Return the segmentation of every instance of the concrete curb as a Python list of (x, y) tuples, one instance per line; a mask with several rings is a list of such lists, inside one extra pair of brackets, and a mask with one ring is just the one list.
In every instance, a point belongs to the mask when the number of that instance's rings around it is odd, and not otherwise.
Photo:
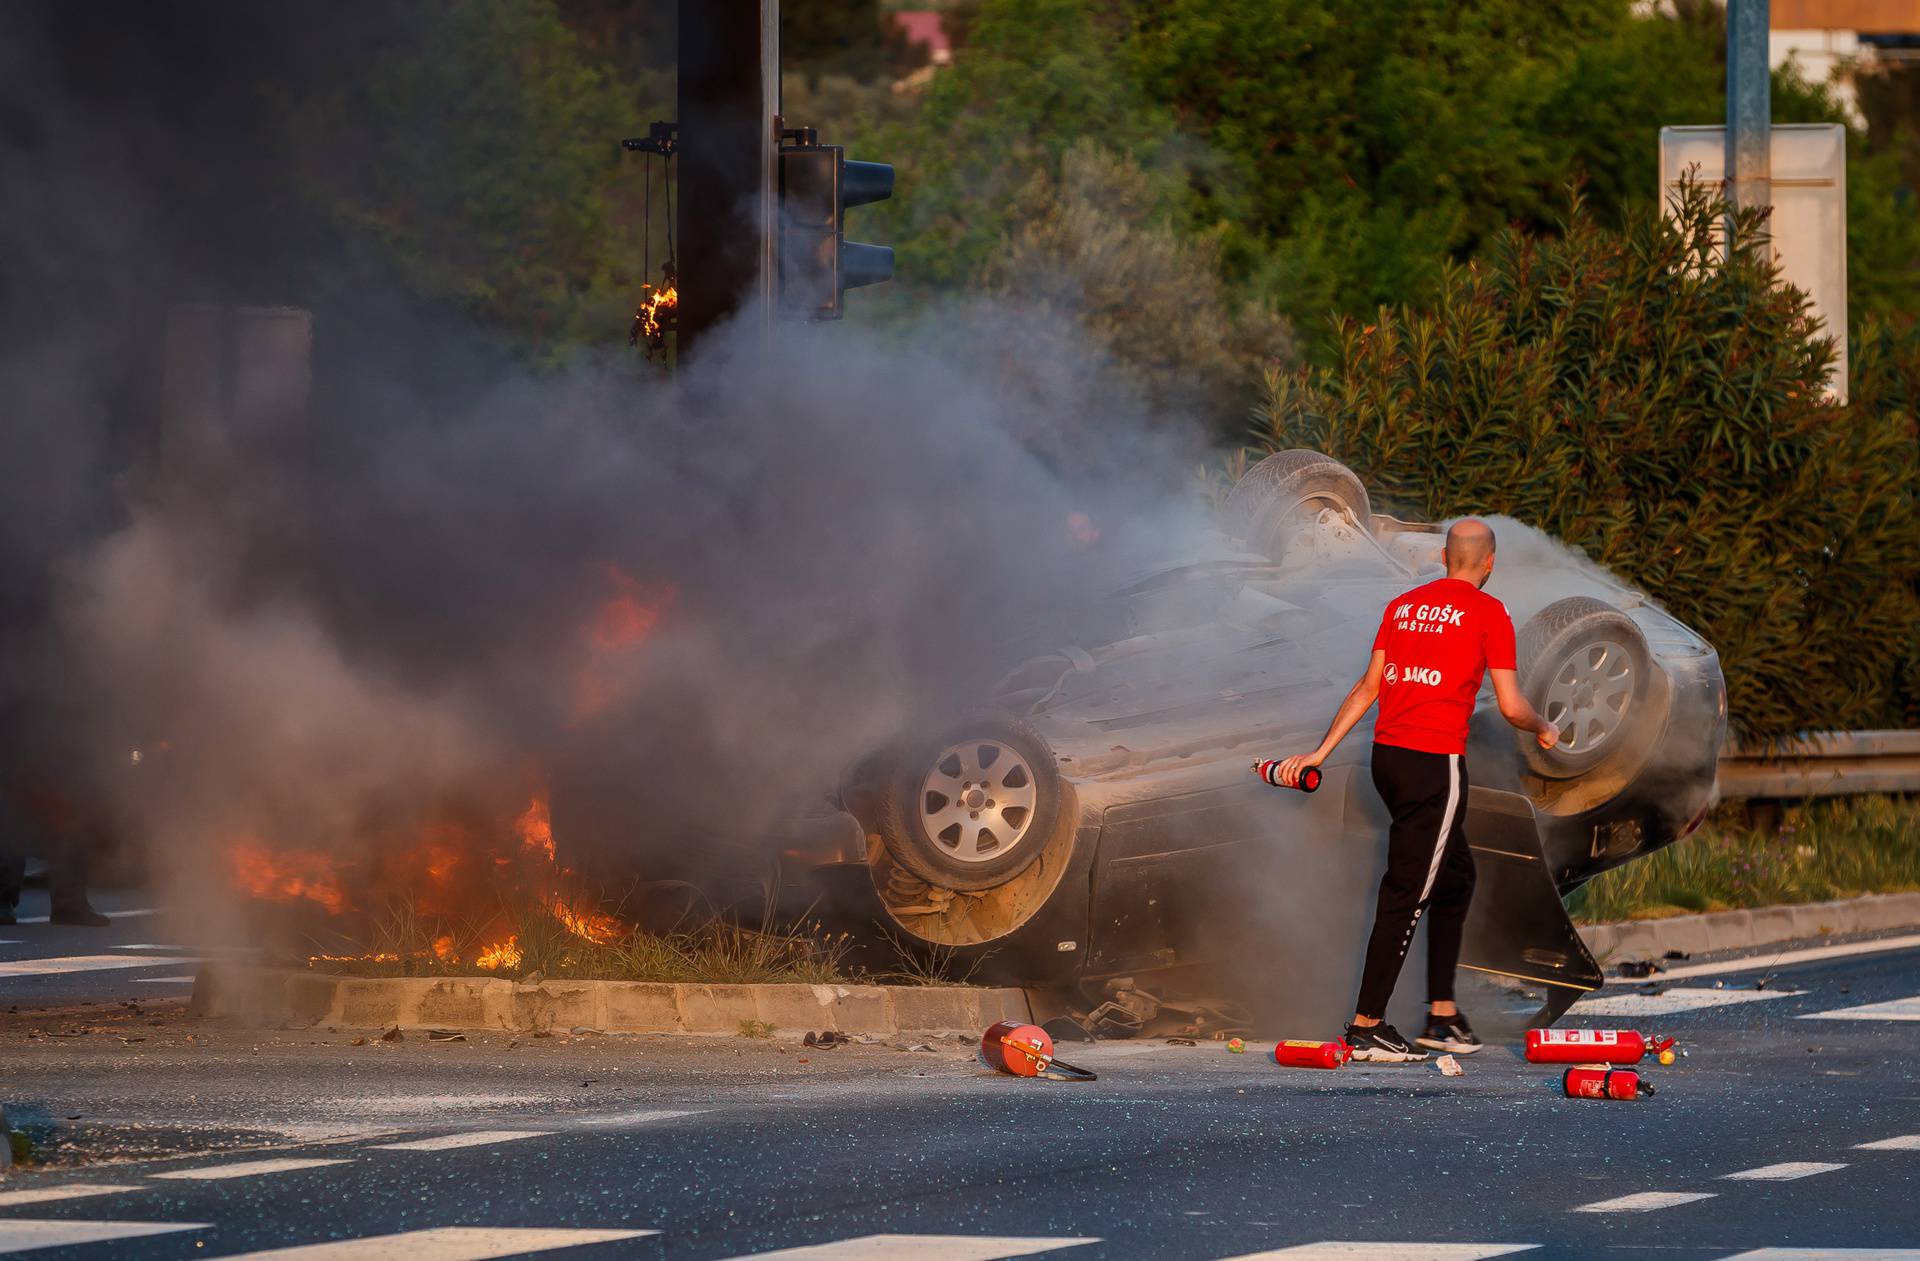
[(794, 1035), (808, 1030), (887, 1035), (911, 1031), (976, 1032), (1003, 1018), (1033, 1019), (1025, 991), (1009, 988), (775, 984), (711, 985), (549, 979), (532, 985), (496, 978), (454, 977), (369, 978), (210, 963), (196, 977), (190, 1011), (258, 1026), (463, 1029), (529, 1031), (583, 1027), (602, 1032), (738, 1034), (751, 1021)]
[(1657, 958), (1670, 949), (1695, 954), (1763, 946), (1792, 940), (1920, 927), (1920, 893), (1868, 895), (1853, 899), (1768, 907), (1658, 919), (1577, 926), (1591, 953), (1603, 963), (1616, 960)]

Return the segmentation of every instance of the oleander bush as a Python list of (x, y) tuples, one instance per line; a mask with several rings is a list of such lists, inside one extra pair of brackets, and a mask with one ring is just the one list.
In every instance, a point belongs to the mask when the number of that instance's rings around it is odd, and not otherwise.
[(1911, 721), (1920, 566), (1915, 402), (1920, 353), (1912, 326), (1868, 325), (1854, 358), (1852, 404), (1834, 404), (1822, 389), (1835, 352), (1801, 292), (1780, 283), (1759, 211), (1736, 214), (1730, 252), (1717, 244), (1729, 209), (1716, 187), (1686, 183), (1663, 214), (1633, 215), (1619, 232), (1598, 225), (1575, 199), (1561, 233), (1546, 238), (1509, 230), (1476, 263), (1449, 269), (1433, 305), (1382, 309), (1372, 322), (1336, 321), (1337, 356), (1328, 368), (1268, 373), (1255, 427), (1259, 446), (1322, 448), (1354, 467), (1384, 506), (1437, 520), (1470, 513), (1504, 513), (1542, 527), (1641, 587), (1714, 642), (1724, 658), (1734, 728), (1746, 737)]

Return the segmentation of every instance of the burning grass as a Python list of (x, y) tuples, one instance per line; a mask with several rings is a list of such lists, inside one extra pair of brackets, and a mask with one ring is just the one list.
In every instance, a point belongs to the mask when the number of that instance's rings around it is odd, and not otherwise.
[[(398, 900), (373, 918), (370, 948), (357, 952), (330, 947), (306, 960), (314, 970), (356, 975), (411, 976), (494, 974), (507, 978), (542, 977), (697, 983), (840, 983), (849, 980), (842, 967), (847, 941), (806, 925), (785, 929), (752, 929), (721, 916), (686, 929), (660, 933), (636, 929), (603, 912), (584, 918), (556, 900), (533, 900), (507, 907), (478, 927), (423, 913), (411, 901)], [(582, 927), (600, 930), (591, 936)]]
[(1778, 832), (1746, 824), (1737, 805), (1723, 807), (1701, 832), (1651, 856), (1602, 874), (1567, 899), (1575, 920), (1598, 922), (1827, 900), (1867, 894), (1920, 890), (1920, 802), (1883, 796), (1823, 800), (1785, 809)]

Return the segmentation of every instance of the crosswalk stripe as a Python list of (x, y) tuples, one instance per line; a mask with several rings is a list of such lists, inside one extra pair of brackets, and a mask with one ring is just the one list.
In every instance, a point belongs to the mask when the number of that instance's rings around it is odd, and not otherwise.
[(194, 983), (198, 978), (193, 975), (179, 975), (179, 976), (132, 978), (132, 983), (167, 984), (187, 984)]
[(73, 1183), (57, 1186), (7, 1191), (0, 1191), (0, 1207), (9, 1207), (134, 1191), (140, 1189), (133, 1186), (119, 1185)]
[(1829, 1010), (1802, 1015), (1800, 1019), (1871, 1020), (1896, 1021), (1920, 1021), (1920, 996), (1916, 996), (1884, 1002)]
[(1641, 1192), (1579, 1206), (1572, 1211), (1591, 1213), (1616, 1212), (1644, 1212), (1693, 1202), (1713, 1197), (1713, 1193), (1685, 1192)]
[(395, 1143), (374, 1145), (373, 1150), (434, 1152), (550, 1135), (552, 1131), (489, 1130), (445, 1135), (432, 1138)]
[(994, 1261), (1099, 1242), (1098, 1238), (1060, 1238), (885, 1234), (857, 1237), (823, 1244), (802, 1246), (761, 1253), (744, 1254), (729, 1261), (791, 1261), (892, 1261), (908, 1255), (916, 1261)]
[(224, 1261), (390, 1261), (399, 1256), (411, 1261), (483, 1261), (522, 1254), (628, 1240), (659, 1233), (650, 1229), (562, 1229), (463, 1227), (442, 1227), (401, 1233), (235, 1254)]
[(704, 1110), (645, 1110), (586, 1118), (578, 1123), (584, 1126), (607, 1127), (642, 1124), (701, 1114)]
[(93, 955), (34, 959), (8, 960), (0, 961), (0, 977), (46, 976), (81, 972), (166, 966), (171, 968), (197, 961), (192, 959), (179, 957)]
[(236, 1163), (156, 1173), (151, 1177), (166, 1180), (225, 1180), (350, 1163), (341, 1159), (318, 1159), (282, 1158)]
[(1233, 1257), (1227, 1261), (1416, 1261), (1476, 1261), (1536, 1249), (1539, 1245), (1529, 1244), (1355, 1241), (1324, 1241)]
[(1920, 1261), (1920, 1248), (1756, 1248), (1751, 1251), (1736, 1251), (1732, 1257), (1722, 1257), (1722, 1261)]
[(114, 1241), (176, 1232), (207, 1229), (207, 1224), (199, 1223), (31, 1219), (0, 1219), (0, 1254), (37, 1249)]
[(1580, 1000), (1574, 1009), (1575, 1015), (1600, 1015), (1624, 1017), (1652, 1017), (1752, 1002), (1799, 996), (1800, 991), (1776, 990), (1744, 990), (1676, 987), (1657, 994), (1624, 993), (1620, 994), (1603, 994), (1599, 997)]
[[(168, 908), (135, 908), (135, 909), (101, 912), (108, 915), (112, 921), (150, 916), (162, 913)], [(50, 915), (20, 916), (16, 922), (20, 924), (50, 924)]]
[(1899, 1136), (1864, 1143), (1856, 1145), (1856, 1150), (1920, 1150), (1920, 1134)]
[(1845, 1163), (1817, 1162), (1784, 1162), (1722, 1175), (1723, 1179), (1757, 1181), (1782, 1181), (1793, 1180), (1845, 1168)]
[(1920, 947), (1920, 934), (1908, 935), (1776, 953), (1762, 952), (1740, 958), (1668, 969), (1659, 974), (1661, 980), (1670, 981), (1703, 976), (1715, 976), (1738, 971), (1764, 970), (1769, 971), (1797, 964), (1870, 953), (1876, 953)]

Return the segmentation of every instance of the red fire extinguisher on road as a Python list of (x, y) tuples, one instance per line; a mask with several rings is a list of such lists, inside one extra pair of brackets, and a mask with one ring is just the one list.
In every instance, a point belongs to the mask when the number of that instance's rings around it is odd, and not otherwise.
[(1569, 1098), (1607, 1099), (1628, 1101), (1656, 1094), (1653, 1085), (1632, 1070), (1592, 1065), (1571, 1067), (1567, 1070), (1563, 1079), (1563, 1089)]
[(1311, 793), (1317, 790), (1322, 781), (1322, 773), (1318, 767), (1308, 767), (1303, 769), (1295, 785), (1288, 785), (1282, 782), (1276, 772), (1281, 762), (1275, 760), (1267, 760), (1256, 764), (1254, 768), (1259, 777), (1268, 784), (1278, 787), (1293, 787), (1303, 792)]
[(1525, 1034), (1525, 1059), (1535, 1063), (1590, 1063), (1633, 1064), (1651, 1053), (1663, 1065), (1675, 1062), (1674, 1039), (1645, 1035), (1632, 1030), (1532, 1029)]
[(1352, 1049), (1343, 1039), (1329, 1042), (1290, 1040), (1279, 1042), (1274, 1051), (1275, 1062), (1280, 1066), (1325, 1069), (1337, 1069), (1352, 1058)]

